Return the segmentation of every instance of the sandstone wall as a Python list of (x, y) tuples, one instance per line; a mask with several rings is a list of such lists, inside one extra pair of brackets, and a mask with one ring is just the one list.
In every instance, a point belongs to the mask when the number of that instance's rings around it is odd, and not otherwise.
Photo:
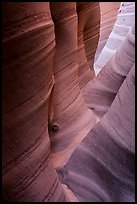
[[(104, 24), (102, 23), (104, 34), (104, 40), (106, 41), (112, 29), (115, 20), (119, 2), (25, 2), (2, 2), (2, 30), (3, 34), (2, 45), (2, 147), (2, 198), (4, 202), (79, 202), (83, 201), (106, 202), (134, 202), (134, 177), (135, 135), (134, 131), (135, 123), (134, 117), (135, 107), (134, 97), (135, 93), (135, 28), (133, 25), (123, 42), (109, 61), (105, 64), (97, 77), (95, 77), (94, 63), (95, 55), (99, 39), (100, 19), (100, 4), (104, 11)], [(115, 24), (114, 31), (122, 35), (128, 30), (120, 27)], [(125, 20), (121, 13), (120, 19), (118, 25)], [(109, 7), (102, 7), (103, 3)], [(128, 4), (128, 8), (134, 8)]]

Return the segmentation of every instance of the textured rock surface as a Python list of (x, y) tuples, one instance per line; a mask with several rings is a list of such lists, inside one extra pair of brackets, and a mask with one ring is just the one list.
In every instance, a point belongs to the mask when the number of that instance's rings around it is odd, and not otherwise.
[(118, 11), (120, 4), (120, 2), (100, 2), (101, 21), (100, 28), (100, 35), (99, 42), (96, 52), (95, 59), (95, 63), (98, 58), (102, 50), (106, 43), (111, 32), (117, 17)]
[(76, 146), (87, 134), (92, 126), (96, 123), (97, 119), (92, 112), (85, 104), (83, 96), (80, 91), (78, 80), (78, 70), (79, 66), (78, 64), (77, 41), (77, 25), (78, 21), (76, 11), (76, 3), (64, 2), (51, 2), (51, 10), (53, 21), (55, 25), (56, 44), (55, 59), (54, 67), (55, 79), (55, 84), (53, 92), (53, 117), (51, 122), (54, 126), (54, 124), (58, 124), (59, 131), (50, 130), (51, 148), (53, 159), (54, 164), (56, 167), (65, 164), (65, 163)]
[(130, 30), (126, 38), (123, 42), (121, 46), (108, 62), (106, 64), (97, 76), (85, 86), (85, 88), (83, 92), (85, 100), (89, 108), (94, 109), (94, 113), (97, 114), (98, 117), (102, 117), (107, 111), (114, 99), (123, 81), (127, 75), (133, 65), (135, 61), (135, 27), (133, 26)]
[(39, 201), (43, 202), (54, 201), (66, 201), (64, 192), (51, 162), (50, 149), (50, 142), (48, 132), (48, 114), (49, 96), (54, 84), (52, 68), (53, 70), (53, 61), (55, 42), (54, 28), (50, 13), (49, 3), (3, 3), (3, 68), (2, 72), (3, 76), (3, 118), (2, 162), (2, 177), (3, 201), (12, 202), (34, 202)]
[(134, 121), (135, 113), (135, 69), (134, 64), (128, 75), (121, 86), (112, 105), (108, 111), (104, 116), (91, 130), (88, 135), (78, 146), (75, 150), (68, 162), (62, 170), (58, 168), (58, 173), (60, 177), (61, 182), (67, 185), (73, 192), (76, 196), (80, 202), (135, 202), (134, 194), (135, 196), (135, 153), (135, 133), (134, 129), (135, 125)]
[[(99, 55), (99, 56), (94, 65), (94, 67), (96, 75), (97, 75), (102, 68), (113, 55), (120, 47), (122, 43), (125, 39), (131, 27), (134, 25), (135, 21), (135, 2), (122, 2), (120, 6), (116, 20), (116, 21), (113, 28), (103, 49), (101, 50), (100, 54), (98, 52), (99, 46), (96, 53), (96, 55)], [(100, 47), (100, 43), (101, 43), (100, 41), (99, 45)]]
[(95, 74), (93, 67), (94, 59), (95, 52), (97, 47), (99, 38), (100, 20), (100, 9), (99, 2), (77, 2), (77, 6), (78, 24), (78, 71), (78, 79), (80, 88), (83, 89), (86, 84), (93, 78), (94, 78)]
[[(32, 2), (34, 3), (13, 2), (3, 3), (3, 39), (2, 44), (3, 48), (2, 89), (2, 101), (3, 105), (2, 124), (3, 137), (2, 142), (2, 193), (3, 201), (12, 202), (71, 202), (92, 201), (99, 202), (116, 201), (114, 202), (134, 201), (134, 154), (135, 150), (134, 143), (134, 129), (135, 123), (134, 119), (135, 105), (134, 97), (135, 91), (135, 69), (134, 65), (135, 59), (134, 53), (135, 35), (134, 25), (122, 45), (112, 58), (103, 68), (99, 75), (93, 79), (94, 75), (93, 65), (95, 52), (99, 36), (100, 16), (99, 2)], [(106, 14), (106, 33), (110, 33), (110, 28), (114, 22), (116, 10), (110, 10), (110, 7), (105, 9), (110, 12)], [(119, 2), (104, 2), (106, 5), (119, 4)]]

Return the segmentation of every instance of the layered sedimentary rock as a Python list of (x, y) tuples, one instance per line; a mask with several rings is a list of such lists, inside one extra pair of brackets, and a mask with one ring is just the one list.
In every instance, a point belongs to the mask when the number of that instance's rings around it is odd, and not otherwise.
[[(105, 45), (100, 54), (98, 52), (99, 46), (96, 53), (96, 55), (100, 55), (94, 64), (94, 67), (96, 75), (97, 75), (102, 68), (113, 55), (120, 47), (122, 43), (125, 39), (131, 27), (134, 25), (135, 21), (135, 2), (122, 2), (120, 6), (116, 20), (116, 21), (112, 30)], [(99, 45), (100, 47), (100, 42)]]
[(54, 84), (53, 73), (53, 60), (55, 48), (55, 41), (54, 28), (50, 13), (49, 3), (3, 3), (3, 68), (2, 73), (3, 87), (3, 124), (2, 157), (2, 179), (3, 201), (12, 202), (32, 202), (67, 201), (64, 191), (59, 181), (55, 170), (52, 165), (50, 153), (50, 142), (48, 132), (48, 115), (49, 97)]
[(100, 36), (98, 46), (96, 52), (95, 59), (95, 63), (98, 58), (102, 50), (106, 43), (115, 23), (118, 12), (120, 6), (120, 2), (100, 2), (101, 21), (100, 26)]
[(100, 20), (100, 9), (99, 2), (77, 2), (77, 6), (78, 26), (78, 78), (80, 89), (83, 89), (86, 84), (95, 76), (95, 72), (93, 68), (94, 61), (94, 57), (98, 43), (99, 38)]
[[(65, 163), (76, 146), (87, 134), (90, 129), (96, 122), (96, 118), (90, 109), (85, 104), (83, 96), (80, 91), (78, 79), (78, 74), (79, 64), (78, 64), (77, 28), (78, 22), (76, 10), (76, 3), (58, 2), (51, 2), (51, 9), (52, 17), (55, 27), (56, 44), (55, 55), (54, 71), (55, 77), (55, 83), (53, 91), (53, 115), (50, 127), (51, 149), (53, 157), (53, 162), (56, 167), (65, 164)], [(57, 129), (55, 127), (56, 125)]]
[[(134, 113), (135, 109), (134, 92), (135, 85), (134, 66), (135, 58), (134, 54), (135, 34), (135, 30), (133, 26), (125, 41), (112, 58), (103, 68), (99, 75), (93, 79), (94, 75), (93, 65), (95, 52), (99, 36), (100, 16), (99, 2), (36, 2), (30, 3), (16, 2), (12, 3), (8, 2), (3, 4), (3, 54), (2, 82), (3, 100), (3, 114), (2, 118), (3, 122), (2, 159), (2, 187), (3, 201), (12, 202), (77, 202), (86, 201), (107, 202), (116, 201), (114, 202), (134, 201)], [(106, 23), (112, 26), (113, 12), (110, 14), (105, 14), (112, 19)], [(114, 2), (109, 2), (111, 6)], [(119, 2), (115, 2), (117, 6)]]
[(85, 86), (84, 92), (83, 92), (85, 100), (85, 101), (90, 109), (91, 108), (98, 117), (102, 117), (107, 111), (114, 99), (122, 83), (133, 65), (135, 61), (135, 27), (133, 26), (130, 30), (126, 38), (123, 42), (121, 46), (108, 62), (105, 65), (97, 76)]
[(135, 202), (135, 130), (134, 132), (135, 123), (134, 119), (135, 115), (135, 67), (134, 64), (120, 88), (112, 105), (108, 111), (104, 116), (91, 130), (88, 135), (78, 146), (73, 153), (71, 157), (63, 169), (58, 169), (58, 173), (60, 177), (61, 182), (67, 185), (69, 189), (73, 192), (80, 202)]

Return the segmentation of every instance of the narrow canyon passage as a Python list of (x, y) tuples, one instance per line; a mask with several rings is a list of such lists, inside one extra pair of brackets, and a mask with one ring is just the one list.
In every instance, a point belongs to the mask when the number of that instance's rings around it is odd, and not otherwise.
[[(127, 202), (135, 202), (135, 189), (135, 130), (135, 32), (134, 18), (134, 2), (129, 3), (117, 2), (2, 2), (2, 9), (2, 131), (2, 202)], [(115, 48), (115, 31), (118, 35), (125, 33), (124, 38), (110, 58), (107, 47)], [(124, 14), (119, 14), (119, 9), (123, 8)], [(101, 58), (105, 59), (101, 64)], [(96, 72), (100, 71), (96, 77)]]
[[(134, 131), (135, 122), (134, 124), (135, 102), (135, 68), (134, 64), (129, 73), (120, 88), (110, 108), (101, 120), (93, 127), (89, 133), (76, 148), (71, 157), (67, 163), (63, 168), (58, 168), (58, 173), (60, 177), (61, 182), (67, 185), (72, 191), (76, 196), (80, 202), (134, 202), (135, 186), (134, 187), (135, 175), (135, 151), (134, 142), (135, 138), (134, 135)], [(130, 98), (132, 100), (127, 100)], [(129, 109), (131, 111), (126, 111)]]

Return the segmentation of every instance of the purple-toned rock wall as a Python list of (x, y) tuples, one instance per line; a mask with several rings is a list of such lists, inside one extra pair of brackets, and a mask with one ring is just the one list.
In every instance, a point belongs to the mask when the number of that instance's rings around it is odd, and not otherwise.
[[(2, 198), (3, 202), (77, 202), (85, 201), (106, 202), (130, 202), (134, 201), (134, 121), (135, 104), (134, 97), (134, 88), (135, 76), (134, 72), (135, 56), (135, 30), (133, 25), (123, 43), (108, 62), (104, 65), (100, 73), (96, 77), (94, 67), (95, 55), (99, 42), (102, 8), (102, 3), (96, 2), (2, 2), (2, 32), (3, 36), (2, 43), (2, 116)], [(103, 2), (107, 11), (105, 18), (106, 24), (108, 19), (108, 26), (103, 28), (107, 39), (112, 30), (120, 2)]]

